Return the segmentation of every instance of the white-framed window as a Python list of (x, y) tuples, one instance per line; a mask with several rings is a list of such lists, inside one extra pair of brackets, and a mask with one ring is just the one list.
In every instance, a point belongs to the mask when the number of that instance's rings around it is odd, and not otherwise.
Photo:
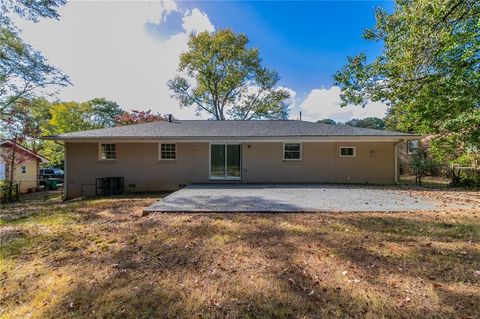
[(100, 160), (115, 160), (116, 158), (116, 144), (100, 144), (99, 157)]
[(342, 157), (355, 157), (356, 155), (356, 148), (351, 146), (341, 146), (339, 149), (339, 156)]
[(170, 143), (161, 143), (160, 146), (160, 160), (176, 160), (176, 144)]
[(21, 172), (22, 174), (26, 174), (27, 172), (27, 166), (26, 165), (22, 165), (21, 168)]
[(283, 148), (283, 160), (288, 161), (302, 160), (302, 144), (300, 143), (284, 143)]
[(420, 146), (419, 140), (411, 140), (407, 141), (407, 154), (417, 154)]

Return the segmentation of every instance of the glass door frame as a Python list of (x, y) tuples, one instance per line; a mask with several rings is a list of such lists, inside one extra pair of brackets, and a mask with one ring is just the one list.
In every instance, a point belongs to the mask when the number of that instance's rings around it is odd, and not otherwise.
[[(209, 164), (209, 179), (212, 180), (242, 180), (243, 160), (243, 143), (241, 142), (210, 142), (209, 145), (209, 154), (208, 158)], [(225, 165), (224, 171), (225, 169), (225, 175), (223, 176), (212, 176), (211, 173), (211, 167), (212, 161), (211, 163), (212, 158), (211, 153), (212, 145), (222, 145), (225, 147), (224, 154), (225, 152), (225, 157), (224, 161)], [(239, 160), (240, 168), (240, 176), (236, 177), (237, 176), (227, 176), (227, 162), (228, 164), (227, 157), (227, 145), (239, 145), (240, 147), (240, 156)]]

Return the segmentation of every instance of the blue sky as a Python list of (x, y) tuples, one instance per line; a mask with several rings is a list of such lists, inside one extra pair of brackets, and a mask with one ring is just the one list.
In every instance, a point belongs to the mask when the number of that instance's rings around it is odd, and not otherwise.
[(353, 55), (363, 51), (375, 57), (381, 50), (382, 44), (363, 40), (361, 36), (364, 28), (375, 25), (374, 8), (380, 6), (386, 8), (392, 8), (392, 2), (360, 1), (228, 1), (207, 1), (205, 2), (183, 2), (179, 5), (191, 8), (197, 7), (206, 13), (216, 28), (231, 28), (236, 31), (245, 33), (251, 41), (251, 46), (258, 47), (266, 65), (278, 71), (282, 78), (281, 84), (289, 87), (299, 92), (306, 93), (319, 86), (329, 86), (333, 84), (332, 75), (344, 64), (348, 55)]
[(58, 95), (60, 99), (81, 101), (100, 96), (115, 100), (126, 109), (149, 109), (163, 113), (171, 113), (180, 118), (197, 118), (192, 109), (179, 109), (165, 83), (177, 73), (178, 57), (186, 48), (189, 33), (229, 28), (244, 33), (249, 37), (251, 46), (259, 48), (264, 65), (279, 72), (281, 79), (279, 85), (292, 91), (291, 117), (296, 118), (301, 110), (306, 120), (316, 120), (329, 117), (343, 122), (354, 117), (383, 116), (387, 107), (380, 103), (371, 103), (364, 109), (354, 106), (339, 108), (339, 88), (333, 85), (332, 75), (345, 64), (347, 56), (362, 52), (374, 57), (381, 51), (382, 44), (363, 40), (361, 36), (364, 28), (374, 26), (374, 8), (380, 6), (391, 10), (394, 2), (362, 1), (190, 1), (181, 2), (165, 1), (109, 1), (85, 2), (71, 1), (60, 9), (60, 21), (42, 21), (37, 24), (17, 20), (25, 39), (44, 54), (52, 64), (60, 68), (71, 77), (74, 86), (61, 89)]

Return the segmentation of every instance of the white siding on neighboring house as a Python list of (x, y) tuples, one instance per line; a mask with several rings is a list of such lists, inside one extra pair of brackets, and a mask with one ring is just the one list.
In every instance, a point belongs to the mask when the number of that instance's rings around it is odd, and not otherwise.
[(5, 178), (5, 164), (2, 158), (0, 158), (0, 180), (4, 180)]

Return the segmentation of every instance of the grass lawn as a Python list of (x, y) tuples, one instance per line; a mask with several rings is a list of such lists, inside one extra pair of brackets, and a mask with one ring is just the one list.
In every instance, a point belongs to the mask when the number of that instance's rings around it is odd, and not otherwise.
[(138, 196), (68, 202), (27, 203), (2, 208), (0, 223), (0, 318), (478, 318), (480, 314), (480, 211), (450, 211), (410, 213), (224, 214), (154, 214), (142, 217), (142, 208), (154, 202), (159, 195)]

